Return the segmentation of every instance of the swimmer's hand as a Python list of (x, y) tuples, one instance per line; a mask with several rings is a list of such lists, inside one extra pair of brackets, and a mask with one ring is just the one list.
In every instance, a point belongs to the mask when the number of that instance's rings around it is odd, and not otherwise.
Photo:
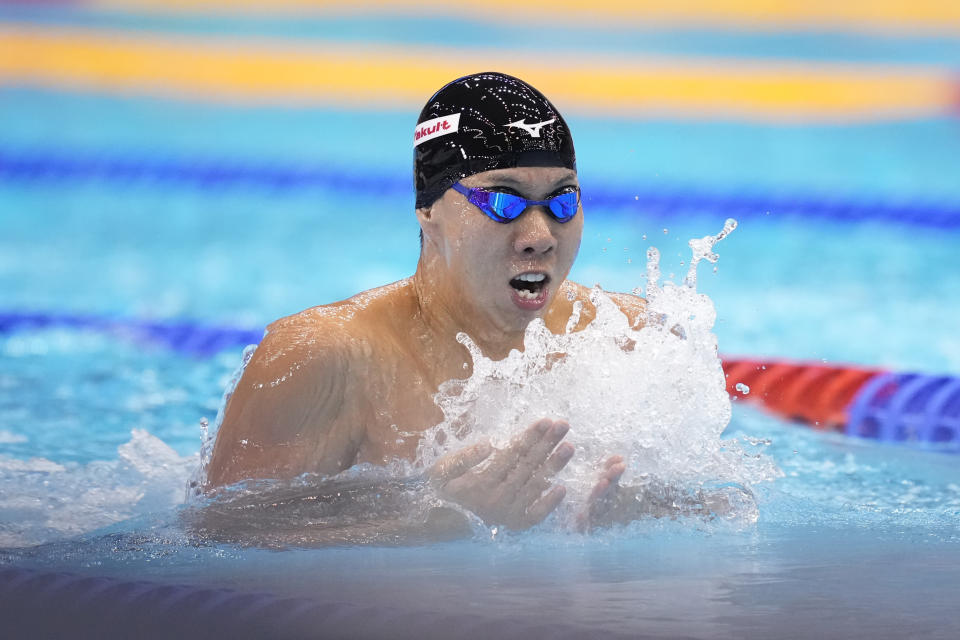
[(618, 508), (620, 489), (619, 480), (626, 468), (623, 456), (615, 455), (606, 460), (595, 484), (587, 500), (587, 506), (576, 516), (576, 529), (584, 534), (599, 526), (609, 525), (613, 520)]
[(615, 455), (606, 460), (584, 508), (577, 516), (575, 522), (578, 532), (587, 533), (599, 528), (618, 524), (623, 525), (647, 517), (659, 518), (698, 517), (708, 520), (721, 519), (755, 519), (756, 502), (752, 492), (748, 488), (732, 483), (726, 486), (713, 489), (700, 488), (689, 490), (661, 482), (654, 478), (648, 478), (639, 486), (622, 486), (619, 481), (627, 467), (622, 456)]
[[(430, 470), (429, 477), (441, 496), (455, 502), (474, 513), (490, 526), (502, 526), (514, 530), (528, 529), (544, 520), (559, 504), (567, 491), (560, 485), (551, 487), (551, 479), (567, 464), (574, 454), (574, 447), (568, 443), (559, 444), (570, 428), (567, 422), (544, 419), (536, 422), (503, 449), (496, 450), (487, 443), (478, 444), (445, 456)], [(488, 465), (479, 465), (489, 457)]]

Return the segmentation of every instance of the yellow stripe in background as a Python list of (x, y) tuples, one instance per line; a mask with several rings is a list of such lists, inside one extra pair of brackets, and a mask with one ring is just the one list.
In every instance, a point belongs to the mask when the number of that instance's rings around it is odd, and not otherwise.
[(939, 116), (952, 112), (956, 87), (945, 70), (863, 65), (722, 62), (646, 58), (635, 60), (592, 55), (563, 57), (556, 54), (452, 49), (296, 44), (286, 41), (148, 35), (140, 33), (69, 28), (27, 27), (0, 23), (0, 39), (5, 54), (0, 57), (0, 84), (240, 103), (353, 106), (374, 110), (386, 108), (418, 109), (429, 95), (442, 84), (465, 73), (493, 69), (520, 76), (542, 89), (563, 109), (587, 114), (641, 117), (740, 118), (760, 120), (838, 122)]
[(341, 0), (90, 0), (84, 5), (126, 11), (146, 10), (162, 13), (227, 13), (305, 15), (388, 11), (395, 14), (477, 18), (526, 23), (536, 29), (552, 23), (581, 24), (585, 22), (605, 24), (641, 26), (665, 25), (718, 27), (748, 29), (787, 29), (810, 30), (834, 29), (854, 32), (881, 31), (896, 33), (926, 32), (931, 33), (960, 34), (960, 2), (956, 0), (596, 0), (589, 2), (577, 0), (486, 0), (482, 2), (449, 0), (353, 0), (348, 3)]

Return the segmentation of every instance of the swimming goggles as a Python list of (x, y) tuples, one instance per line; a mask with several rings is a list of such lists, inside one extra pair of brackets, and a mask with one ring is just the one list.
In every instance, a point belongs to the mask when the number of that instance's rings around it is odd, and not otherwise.
[(520, 196), (496, 191), (491, 191), (480, 188), (469, 188), (456, 181), (451, 187), (456, 191), (466, 196), (467, 200), (481, 210), (490, 218), (501, 223), (508, 223), (516, 219), (530, 206), (546, 206), (552, 217), (559, 223), (566, 223), (575, 216), (579, 208), (580, 200), (580, 193), (579, 186), (573, 191), (560, 194), (542, 201), (530, 200)]

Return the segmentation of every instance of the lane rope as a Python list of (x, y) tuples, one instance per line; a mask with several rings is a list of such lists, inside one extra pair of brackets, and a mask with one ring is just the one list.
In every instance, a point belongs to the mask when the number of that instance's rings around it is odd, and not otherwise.
[[(28, 185), (88, 181), (107, 182), (120, 185), (150, 185), (211, 190), (247, 187), (281, 190), (322, 189), (343, 192), (359, 192), (377, 196), (413, 197), (409, 177), (352, 171), (316, 165), (288, 165), (195, 158), (157, 157), (100, 153), (71, 153), (47, 150), (0, 150), (0, 182)], [(960, 229), (960, 203), (939, 203), (931, 201), (885, 202), (878, 199), (851, 199), (809, 196), (795, 194), (723, 193), (694, 189), (642, 187), (634, 191), (621, 187), (586, 184), (584, 200), (599, 212), (617, 211), (646, 216), (659, 216), (684, 212), (718, 213), (743, 220), (753, 217), (792, 216), (848, 222), (872, 221), (947, 229)]]
[(724, 358), (723, 365), (729, 394), (736, 400), (757, 405), (785, 420), (802, 423), (815, 429), (838, 432), (846, 435), (899, 444), (916, 445), (938, 451), (960, 453), (960, 377), (917, 373), (896, 373), (873, 368), (766, 360)]
[[(729, 394), (737, 401), (760, 405), (784, 420), (805, 424), (815, 429), (833, 431), (852, 436), (902, 444), (918, 445), (940, 451), (960, 452), (960, 377), (914, 373), (896, 373), (873, 368), (723, 357), (723, 364)], [(189, 321), (142, 320), (91, 315), (9, 311), (0, 313), (0, 338), (17, 332), (40, 331), (59, 328), (98, 332), (137, 344), (165, 348), (182, 355), (208, 359), (223, 350), (240, 348), (260, 342), (264, 330), (258, 329), (208, 325)]]
[(263, 329), (256, 329), (222, 326), (211, 326), (189, 321), (170, 321), (144, 320), (84, 314), (7, 311), (0, 311), (0, 336), (17, 332), (62, 328), (79, 331), (93, 331), (138, 344), (165, 348), (180, 354), (202, 358), (211, 357), (224, 350), (259, 343), (263, 335)]

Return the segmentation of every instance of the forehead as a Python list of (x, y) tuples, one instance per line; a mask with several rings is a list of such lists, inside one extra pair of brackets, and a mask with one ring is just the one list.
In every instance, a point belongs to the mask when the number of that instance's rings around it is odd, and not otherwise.
[(488, 171), (472, 175), (461, 181), (467, 186), (485, 186), (498, 185), (523, 187), (546, 186), (572, 182), (576, 184), (577, 176), (575, 171), (562, 167), (515, 167)]

